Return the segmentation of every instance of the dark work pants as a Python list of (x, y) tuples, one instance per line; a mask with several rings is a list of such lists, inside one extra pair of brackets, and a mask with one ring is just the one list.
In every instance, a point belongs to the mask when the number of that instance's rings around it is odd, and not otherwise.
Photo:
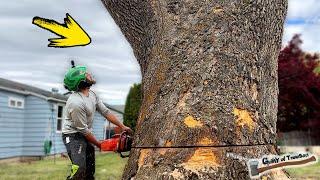
[(71, 134), (63, 134), (62, 137), (68, 153), (68, 155), (72, 163), (71, 169), (71, 173), (67, 178), (67, 179), (76, 180), (92, 180), (94, 179), (95, 167), (95, 151), (94, 146), (89, 143), (81, 133), (75, 133)]

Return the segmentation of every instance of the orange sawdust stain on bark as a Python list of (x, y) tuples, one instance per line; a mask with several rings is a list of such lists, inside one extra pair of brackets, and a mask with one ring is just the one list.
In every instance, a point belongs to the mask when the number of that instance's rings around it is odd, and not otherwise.
[(202, 122), (200, 121), (195, 120), (192, 116), (188, 115), (190, 116), (188, 116), (184, 119), (184, 123), (190, 128), (201, 127), (203, 126)]
[(213, 141), (207, 137), (204, 138), (199, 141), (200, 146), (201, 145), (209, 145), (213, 143)]
[(170, 175), (175, 179), (185, 179), (184, 175), (180, 172), (179, 173), (178, 169), (173, 169), (175, 170), (168, 175)]
[(220, 7), (216, 7), (214, 8), (213, 9), (213, 13), (218, 13), (223, 12), (223, 9)]
[[(289, 179), (288, 177), (282, 169), (274, 169), (272, 170), (268, 173), (271, 177), (271, 179), (278, 179), (285, 180), (289, 180)], [(268, 177), (267, 179), (269, 179)]]
[(172, 144), (173, 143), (169, 140), (168, 139), (165, 143), (165, 147), (170, 147)]
[(182, 164), (185, 169), (194, 172), (196, 172), (206, 167), (216, 167), (220, 165), (219, 160), (217, 156), (213, 153), (211, 149), (206, 148), (202, 148), (196, 150), (191, 158), (186, 162)]
[(145, 161), (144, 163), (145, 159), (151, 151), (150, 149), (141, 149), (140, 151), (140, 155), (138, 161), (138, 165), (139, 169), (143, 164), (144, 166)]
[(158, 153), (162, 155), (164, 155), (167, 151), (167, 149), (165, 148), (160, 148), (159, 150), (158, 148)]
[(249, 128), (250, 132), (252, 132), (255, 126), (254, 120), (251, 118), (250, 114), (247, 110), (243, 110), (235, 108), (234, 107), (233, 114), (238, 117), (236, 121), (237, 128), (238, 127), (242, 127), (247, 126)]

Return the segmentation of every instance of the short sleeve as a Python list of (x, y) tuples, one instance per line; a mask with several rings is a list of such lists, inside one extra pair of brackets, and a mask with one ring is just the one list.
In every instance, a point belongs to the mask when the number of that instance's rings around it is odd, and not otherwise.
[(72, 124), (74, 128), (75, 128), (81, 133), (85, 135), (89, 133), (90, 133), (90, 129), (89, 131), (87, 122), (86, 113), (84, 107), (80, 105), (71, 105), (70, 111), (69, 112), (72, 120)]

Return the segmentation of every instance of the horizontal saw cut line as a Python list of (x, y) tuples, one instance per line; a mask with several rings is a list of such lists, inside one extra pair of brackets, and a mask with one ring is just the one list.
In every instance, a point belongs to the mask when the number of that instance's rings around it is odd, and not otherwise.
[(141, 149), (151, 149), (155, 148), (153, 149), (160, 148), (196, 148), (200, 147), (200, 148), (202, 147), (207, 148), (205, 147), (219, 148), (236, 147), (248, 147), (255, 146), (259, 146), (276, 145), (272, 143), (268, 143), (266, 144), (253, 144), (239, 145), (241, 144), (237, 145), (236, 144), (230, 145), (202, 145), (186, 146), (134, 146), (130, 148)]

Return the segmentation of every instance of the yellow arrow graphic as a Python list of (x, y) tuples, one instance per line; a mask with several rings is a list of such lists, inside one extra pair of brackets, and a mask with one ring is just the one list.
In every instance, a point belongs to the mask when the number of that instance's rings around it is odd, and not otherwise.
[(64, 20), (65, 24), (61, 24), (53, 20), (39, 17), (34, 17), (32, 21), (32, 23), (44, 29), (48, 30), (57, 35), (61, 37), (59, 38), (52, 38), (47, 40), (51, 42), (48, 45), (48, 47), (55, 47), (62, 48), (78, 46), (83, 46), (87, 45), (91, 43), (91, 39), (89, 36), (75, 20), (67, 13), (65, 18)]

